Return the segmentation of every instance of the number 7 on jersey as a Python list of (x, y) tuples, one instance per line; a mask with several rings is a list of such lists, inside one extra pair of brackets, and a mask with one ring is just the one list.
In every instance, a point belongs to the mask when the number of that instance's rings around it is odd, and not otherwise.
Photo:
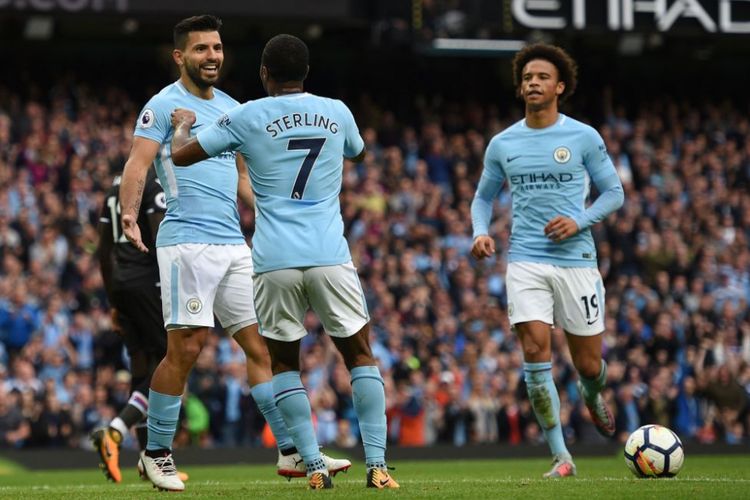
[(296, 179), (294, 185), (291, 196), (294, 199), (301, 199), (302, 197), (312, 169), (326, 140), (325, 138), (312, 138), (308, 139), (289, 139), (287, 150), (308, 150), (308, 153), (303, 161)]

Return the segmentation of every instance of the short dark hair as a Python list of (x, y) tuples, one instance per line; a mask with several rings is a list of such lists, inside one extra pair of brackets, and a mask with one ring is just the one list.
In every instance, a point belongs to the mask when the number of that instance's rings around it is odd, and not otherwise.
[(284, 34), (280, 34), (275, 36), (268, 41), (263, 51), (261, 64), (266, 67), (271, 77), (277, 82), (282, 83), (292, 81), (303, 81), (306, 77), (309, 65), (309, 50), (305, 43), (300, 39), (292, 35)]
[(559, 97), (559, 102), (564, 102), (568, 97), (574, 93), (577, 85), (577, 64), (569, 54), (563, 49), (557, 46), (544, 43), (536, 43), (525, 47), (518, 52), (513, 59), (513, 79), (515, 87), (519, 92), (523, 77), (523, 68), (532, 60), (539, 59), (547, 61), (554, 65), (557, 69), (560, 81), (565, 82), (565, 89)]
[(174, 45), (176, 49), (184, 49), (189, 33), (194, 32), (219, 31), (222, 25), (221, 19), (216, 16), (207, 14), (205, 15), (193, 16), (182, 20), (176, 24), (173, 31)]

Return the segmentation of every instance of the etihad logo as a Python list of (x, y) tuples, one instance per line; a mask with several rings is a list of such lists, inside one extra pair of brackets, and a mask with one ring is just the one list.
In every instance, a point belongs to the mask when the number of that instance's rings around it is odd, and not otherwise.
[(576, 30), (599, 29), (604, 28), (613, 31), (623, 31), (668, 32), (676, 28), (693, 25), (701, 26), (706, 33), (750, 33), (750, 24), (747, 20), (746, 0), (609, 0), (590, 1), (582, 0), (552, 1), (526, 0), (509, 0), (512, 17), (521, 25), (531, 29), (548, 30), (566, 30), (572, 28)]
[(517, 189), (524, 191), (549, 190), (555, 190), (560, 189), (563, 184), (571, 182), (574, 180), (573, 174), (565, 172), (561, 173), (541, 172), (536, 173), (514, 175), (510, 176), (510, 183)]
[(574, 177), (572, 173), (564, 173), (538, 172), (540, 173), (522, 174), (514, 175), (510, 176), (510, 184), (519, 185), (541, 183), (553, 183), (560, 184), (573, 181)]

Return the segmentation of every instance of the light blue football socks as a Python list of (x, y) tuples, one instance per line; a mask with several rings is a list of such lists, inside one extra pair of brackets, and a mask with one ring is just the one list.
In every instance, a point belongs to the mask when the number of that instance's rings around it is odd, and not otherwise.
[(181, 402), (181, 396), (167, 395), (149, 389), (147, 426), (148, 432), (148, 436), (146, 448), (148, 450), (171, 449), (179, 418)]
[(607, 363), (602, 359), (600, 373), (596, 378), (590, 379), (579, 374), (579, 378), (583, 391), (583, 396), (587, 404), (591, 405), (595, 403), (598, 395), (605, 388), (607, 379)]
[(292, 439), (306, 466), (308, 475), (314, 472), (322, 472), (327, 474), (327, 470), (321, 456), (311, 418), (311, 409), (309, 400), (298, 371), (288, 371), (273, 376), (272, 384), (276, 406), (280, 412), (286, 425), (287, 430)]
[(552, 375), (552, 362), (534, 363), (523, 362), (523, 366), (528, 395), (537, 419), (552, 453), (554, 456), (570, 457), (570, 453), (566, 448), (560, 422), (560, 399)]
[(354, 407), (359, 423), (364, 449), (367, 469), (376, 468), (386, 468), (385, 455), (387, 428), (385, 410), (384, 382), (376, 366), (360, 366), (351, 369), (351, 379)]
[(294, 444), (288, 431), (282, 415), (276, 404), (274, 396), (273, 386), (271, 381), (267, 381), (256, 385), (251, 388), (251, 393), (258, 407), (269, 425), (277, 443), (278, 449), (284, 451), (293, 448)]

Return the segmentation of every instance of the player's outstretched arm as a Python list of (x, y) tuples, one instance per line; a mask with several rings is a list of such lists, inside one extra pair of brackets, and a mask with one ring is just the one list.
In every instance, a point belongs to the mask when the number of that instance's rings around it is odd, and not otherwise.
[(202, 147), (195, 137), (191, 137), (190, 130), (196, 120), (196, 114), (190, 110), (178, 108), (172, 112), (171, 117), (174, 132), (171, 144), (171, 154), (172, 162), (177, 166), (188, 166), (208, 158), (209, 156)]
[(130, 155), (124, 167), (120, 189), (120, 197), (123, 232), (128, 240), (142, 252), (148, 253), (148, 248), (143, 244), (140, 229), (137, 223), (138, 215), (146, 182), (146, 176), (160, 148), (160, 144), (150, 139), (136, 136), (133, 141)]

